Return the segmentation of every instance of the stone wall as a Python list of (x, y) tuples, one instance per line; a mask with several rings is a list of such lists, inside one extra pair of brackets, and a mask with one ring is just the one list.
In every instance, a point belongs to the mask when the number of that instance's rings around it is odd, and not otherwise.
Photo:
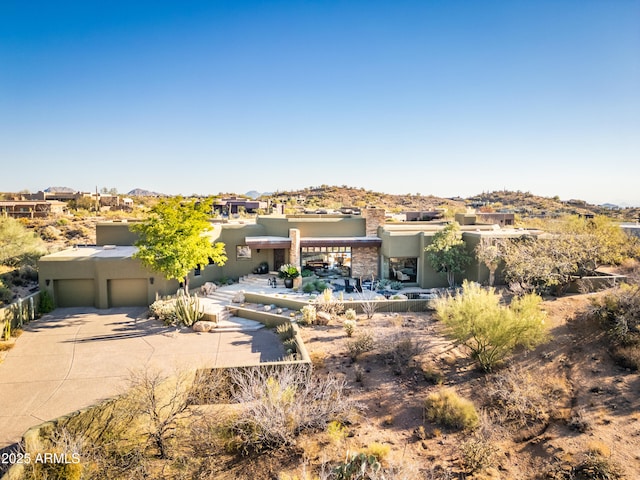
[[(289, 263), (297, 267), (300, 272), (301, 270), (301, 253), (300, 241), (301, 237), (299, 229), (291, 228), (293, 229), (289, 229), (289, 236), (291, 240), (291, 247), (289, 251)], [(299, 288), (302, 286), (302, 280), (301, 275), (294, 280), (294, 287)]]
[(352, 254), (351, 263), (352, 269), (351, 276), (354, 278), (370, 279), (372, 275), (376, 278), (379, 276), (379, 247), (352, 247)]

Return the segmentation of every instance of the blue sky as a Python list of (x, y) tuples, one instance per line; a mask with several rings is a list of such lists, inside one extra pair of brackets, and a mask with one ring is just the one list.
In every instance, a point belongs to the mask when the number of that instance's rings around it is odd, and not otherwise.
[(324, 184), (354, 186), (383, 192), (464, 196), (504, 188), (551, 196), (640, 205), (640, 0), (563, 0), (277, 1), (63, 1), (31, 2), (3, 0), (0, 6), (0, 191), (37, 190), (52, 186), (67, 186), (81, 190), (116, 187), (121, 193), (137, 187), (173, 194), (287, 190)]

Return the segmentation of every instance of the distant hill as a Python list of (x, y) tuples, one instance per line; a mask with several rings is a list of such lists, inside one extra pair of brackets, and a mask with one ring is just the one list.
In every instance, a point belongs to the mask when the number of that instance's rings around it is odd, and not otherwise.
[(146, 190), (145, 189), (135, 188), (127, 193), (126, 195), (131, 196), (135, 196), (156, 197), (162, 197), (167, 196), (164, 194)]
[(245, 196), (250, 198), (255, 199), (263, 195), (263, 194), (255, 190), (250, 190), (252, 191), (249, 191), (244, 194)]
[(44, 190), (44, 192), (51, 193), (74, 193), (78, 190), (73, 189), (69, 187), (65, 187), (53, 186), (54, 187), (49, 187)]
[(562, 200), (558, 197), (543, 197), (526, 192), (505, 190), (483, 193), (466, 198), (444, 198), (434, 196), (408, 193), (403, 195), (381, 193), (354, 187), (321, 185), (298, 190), (275, 192), (269, 195), (263, 194), (262, 199), (269, 199), (274, 203), (284, 203), (290, 210), (299, 211), (321, 209), (331, 210), (346, 207), (364, 207), (370, 205), (385, 208), (388, 212), (427, 211), (438, 208), (446, 208), (450, 213), (461, 212), (470, 209), (489, 212), (510, 212), (519, 214), (522, 218), (533, 217), (551, 217), (569, 214), (590, 215), (603, 215), (624, 220), (634, 220), (640, 217), (640, 208), (612, 209), (609, 205), (601, 206), (590, 204), (583, 200), (576, 199)]
[(315, 209), (334, 209), (354, 207), (358, 208), (373, 206), (384, 208), (390, 212), (415, 211), (427, 211), (437, 208), (446, 208), (453, 211), (464, 211), (466, 205), (462, 199), (450, 199), (437, 197), (430, 195), (412, 194), (408, 193), (400, 195), (383, 193), (347, 186), (331, 186), (323, 185), (319, 187), (311, 187), (299, 190), (276, 192), (269, 195), (263, 194), (263, 199), (269, 199), (274, 203), (283, 203), (296, 210)]

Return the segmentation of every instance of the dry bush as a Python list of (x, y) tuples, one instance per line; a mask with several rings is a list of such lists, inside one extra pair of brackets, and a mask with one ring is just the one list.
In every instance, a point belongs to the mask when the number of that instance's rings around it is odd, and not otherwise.
[(387, 349), (386, 353), (389, 359), (395, 375), (401, 375), (405, 373), (408, 368), (412, 365), (414, 358), (422, 353), (424, 349), (422, 344), (406, 333), (400, 332), (392, 335), (383, 342)]
[(229, 370), (224, 368), (201, 369), (196, 372), (189, 396), (189, 400), (191, 404), (200, 405), (226, 403), (231, 399), (230, 394), (231, 382)]
[(129, 407), (133, 413), (146, 419), (146, 436), (148, 440), (157, 450), (158, 456), (163, 459), (170, 458), (170, 441), (174, 438), (178, 423), (193, 413), (187, 408), (193, 403), (192, 392), (193, 377), (185, 373), (181, 373), (169, 378), (160, 373), (144, 369), (146, 370), (131, 373), (130, 384), (130, 389), (127, 395), (129, 400)]
[(442, 389), (430, 394), (425, 401), (424, 408), (425, 418), (430, 421), (438, 423), (444, 426), (459, 429), (471, 429), (476, 428), (479, 424), (479, 416), (472, 402), (459, 396), (451, 389)]
[(627, 368), (633, 371), (637, 371), (640, 370), (640, 344), (636, 344), (632, 345), (622, 345), (613, 347), (611, 351), (612, 358), (616, 364), (624, 368)]
[(334, 376), (318, 377), (312, 375), (308, 369), (297, 366), (287, 366), (269, 371), (262, 369), (238, 370), (232, 371), (232, 396), (235, 401), (243, 405), (242, 413), (230, 422), (228, 426), (229, 433), (235, 436), (235, 447), (242, 452), (268, 450), (294, 444), (297, 436), (305, 430), (324, 429), (328, 423), (334, 420), (346, 422), (362, 407), (346, 395), (347, 388), (345, 379)]
[(624, 478), (624, 474), (621, 468), (614, 462), (611, 459), (589, 453), (581, 463), (573, 468), (573, 476), (572, 480), (614, 480)]
[(491, 380), (488, 386), (488, 394), (491, 407), (495, 415), (500, 417), (501, 423), (506, 423), (518, 428), (529, 427), (534, 425), (547, 423), (552, 416), (558, 400), (567, 393), (567, 385), (556, 377), (537, 375), (523, 369), (512, 367), (492, 376)]
[(591, 429), (591, 422), (587, 417), (585, 409), (581, 407), (575, 410), (572, 414), (567, 424), (571, 428), (581, 433), (583, 433)]
[(375, 343), (372, 335), (368, 332), (364, 332), (359, 334), (351, 340), (346, 343), (348, 353), (352, 361), (356, 361), (360, 355), (366, 352), (373, 350)]
[(420, 363), (419, 368), (423, 375), (425, 380), (435, 385), (442, 385), (446, 378), (444, 373), (433, 361), (429, 360), (425, 360)]
[(492, 441), (482, 436), (474, 436), (461, 444), (461, 460), (462, 466), (467, 472), (472, 473), (478, 472), (495, 465), (496, 455), (499, 450)]
[(313, 351), (309, 353), (309, 355), (313, 369), (321, 369), (325, 367), (327, 355), (326, 352), (320, 351)]

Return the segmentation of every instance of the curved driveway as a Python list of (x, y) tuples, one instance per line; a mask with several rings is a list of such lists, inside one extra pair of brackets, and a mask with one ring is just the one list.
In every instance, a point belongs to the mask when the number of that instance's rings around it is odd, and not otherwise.
[(179, 330), (162, 326), (159, 322), (145, 318), (146, 308), (123, 308), (104, 310), (81, 308), (59, 309), (29, 324), (0, 366), (0, 449), (19, 441), (26, 430), (40, 423), (91, 405), (122, 392), (132, 369), (151, 368), (170, 373), (177, 369), (210, 366), (230, 366), (249, 365), (282, 359), (283, 353), (282, 344), (274, 333), (266, 329), (248, 332), (193, 333), (190, 329)]

